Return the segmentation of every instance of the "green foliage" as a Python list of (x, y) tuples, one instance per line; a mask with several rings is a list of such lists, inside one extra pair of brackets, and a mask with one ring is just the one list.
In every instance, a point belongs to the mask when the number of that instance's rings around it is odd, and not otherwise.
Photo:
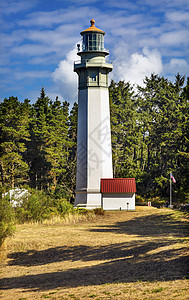
[(77, 211), (74, 208), (74, 207), (70, 202), (65, 199), (59, 198), (61, 199), (57, 199), (56, 202), (56, 207), (58, 212), (61, 216), (65, 216), (67, 214), (73, 214)]
[(79, 104), (75, 103), (74, 104), (71, 111), (70, 110), (69, 122), (69, 126), (68, 137), (69, 145), (68, 152), (69, 150), (68, 160), (69, 164), (68, 162), (66, 173), (66, 181), (69, 182), (69, 187), (71, 192), (72, 190), (71, 200), (73, 200), (73, 191), (75, 190), (76, 182), (76, 169), (77, 149), (77, 132), (78, 112), (78, 105)]
[(157, 75), (153, 75), (149, 78), (145, 78), (143, 87), (138, 86), (135, 95), (130, 84), (122, 82), (116, 83), (112, 81), (110, 88), (111, 119), (112, 125), (112, 141), (113, 155), (114, 177), (135, 177), (137, 182), (137, 192), (146, 199), (154, 197), (159, 197), (165, 199), (169, 199), (169, 175), (172, 170), (177, 181), (173, 189), (173, 198), (178, 202), (184, 202), (188, 201), (189, 187), (187, 183), (189, 175), (189, 158), (188, 154), (189, 144), (189, 124), (188, 113), (189, 109), (188, 94), (189, 79), (187, 85), (183, 88), (185, 78), (177, 73), (175, 83)]
[(2, 186), (11, 186), (11, 188), (20, 183), (21, 180), (27, 181), (28, 177), (27, 175), (28, 169), (28, 165), (24, 157), (24, 155), (27, 149), (26, 146), (26, 142), (30, 139), (29, 130), (29, 114), (30, 108), (29, 101), (25, 99), (24, 103), (20, 103), (17, 98), (13, 97), (9, 97), (9, 99), (5, 99), (0, 105), (0, 166)]
[(22, 201), (21, 205), (17, 206), (15, 209), (16, 218), (19, 223), (23, 223), (27, 221), (41, 221), (47, 218), (50, 218), (53, 212), (52, 203), (50, 202), (52, 202), (51, 198), (41, 191), (38, 191), (32, 190), (28, 196), (23, 198)]
[(123, 81), (116, 83), (113, 80), (109, 88), (110, 98), (111, 124), (112, 138), (113, 162), (113, 169), (114, 177), (136, 177), (138, 170), (138, 163), (136, 159), (136, 154), (138, 150), (138, 126), (136, 121), (137, 119), (136, 100), (134, 96), (133, 88), (130, 84)]
[(0, 246), (1, 246), (6, 238), (6, 237), (10, 236), (14, 233), (15, 229), (15, 225), (14, 227), (15, 222), (14, 213), (13, 209), (10, 204), (8, 197), (2, 197), (2, 189), (1, 187), (0, 194)]
[(52, 216), (57, 215), (64, 216), (71, 213), (74, 214), (75, 210), (73, 206), (70, 202), (63, 198), (58, 198), (56, 199), (49, 195), (41, 191), (31, 190), (30, 188), (30, 192), (29, 196), (23, 198), (21, 204), (15, 208), (15, 212), (16, 218), (19, 223), (22, 223), (30, 221), (42, 221), (46, 219), (50, 219)]
[(27, 159), (30, 164), (30, 185), (34, 188), (41, 190), (48, 190), (49, 193), (52, 190), (56, 190), (57, 185), (62, 183), (63, 180), (65, 184), (66, 173), (68, 162), (68, 149), (69, 145), (68, 138), (68, 133), (69, 103), (65, 101), (62, 105), (57, 96), (54, 102), (47, 97), (43, 88), (42, 88), (40, 97), (37, 100), (33, 106), (32, 115), (30, 126), (31, 141), (28, 145)]
[(141, 204), (142, 206), (142, 204), (147, 205), (147, 200), (143, 197), (140, 195), (136, 194), (135, 199), (135, 200), (137, 204)]
[(166, 202), (166, 200), (159, 197), (152, 197), (154, 198), (149, 198), (148, 201), (150, 201), (152, 206), (159, 208), (165, 206)]

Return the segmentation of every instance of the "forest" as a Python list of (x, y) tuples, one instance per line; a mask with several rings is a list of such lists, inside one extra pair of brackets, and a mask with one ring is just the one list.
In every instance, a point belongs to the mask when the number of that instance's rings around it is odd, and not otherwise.
[[(136, 178), (138, 199), (159, 199), (165, 202), (169, 200), (169, 175), (171, 170), (176, 180), (173, 189), (173, 200), (179, 203), (189, 203), (189, 186), (188, 182), (189, 174), (189, 120), (188, 116), (189, 108), (189, 79), (177, 73), (174, 83), (164, 77), (153, 74), (149, 77), (145, 77), (143, 86), (133, 86), (128, 82), (122, 81), (116, 82), (112, 80), (109, 87), (110, 101), (113, 166), (114, 177), (132, 177)], [(43, 87), (35, 103), (31, 105), (30, 100), (26, 99), (22, 102), (16, 97), (5, 98), (0, 104), (0, 184), (4, 191), (17, 187), (22, 188), (29, 188), (42, 191), (50, 195), (63, 197), (73, 203), (76, 178), (77, 132), (77, 114), (78, 104), (74, 103), (71, 109), (68, 101), (61, 102), (58, 98), (51, 100), (46, 94)]]

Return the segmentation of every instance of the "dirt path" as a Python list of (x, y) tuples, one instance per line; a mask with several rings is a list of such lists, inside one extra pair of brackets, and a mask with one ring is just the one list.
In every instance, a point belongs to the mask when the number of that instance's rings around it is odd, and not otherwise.
[(181, 213), (166, 209), (144, 208), (138, 207), (135, 212), (108, 212), (103, 216), (99, 216), (92, 220), (68, 225), (59, 224), (53, 225), (26, 224), (18, 226), (16, 234), (11, 238), (7, 240), (8, 259), (1, 269), (0, 287), (1, 286), (0, 298), (9, 300), (40, 299), (46, 298), (53, 299), (160, 299), (189, 299), (187, 276), (187, 248), (189, 244), (187, 237), (187, 222)]

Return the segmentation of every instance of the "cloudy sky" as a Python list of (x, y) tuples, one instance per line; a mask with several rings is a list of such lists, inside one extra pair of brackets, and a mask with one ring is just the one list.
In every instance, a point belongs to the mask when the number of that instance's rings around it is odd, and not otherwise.
[(189, 76), (189, 0), (103, 0), (27, 0), (0, 0), (0, 101), (9, 96), (17, 96), (22, 102), (26, 97), (35, 102), (43, 85), (48, 96), (53, 99), (57, 96), (72, 103), (77, 100), (77, 76), (73, 71), (73, 62), (79, 59), (76, 53), (76, 44), (81, 41), (80, 32), (90, 26), (90, 20), (93, 16), (96, 21), (95, 25), (106, 32), (105, 39), (105, 46), (110, 52), (109, 60), (113, 61), (114, 69), (110, 77), (116, 81), (121, 79), (142, 85), (143, 78), (153, 73), (163, 75), (173, 81), (177, 72), (183, 75)]

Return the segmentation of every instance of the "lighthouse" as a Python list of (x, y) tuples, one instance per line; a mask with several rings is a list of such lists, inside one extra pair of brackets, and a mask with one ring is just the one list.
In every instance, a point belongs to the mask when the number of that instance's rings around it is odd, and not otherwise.
[(105, 32), (95, 26), (95, 20), (90, 20), (91, 26), (85, 30), (81, 32), (82, 40), (82, 45), (78, 44), (78, 56), (80, 56), (80, 60), (74, 63), (74, 70), (78, 75), (78, 120), (77, 143), (77, 160), (76, 183), (76, 194), (74, 206), (77, 207), (84, 207), (88, 209), (93, 209), (102, 206), (101, 179), (106, 178), (113, 178), (112, 163), (111, 135), (110, 122), (109, 94), (108, 85), (108, 74), (112, 71), (113, 67), (112, 63), (108, 62), (105, 57), (109, 55), (109, 51), (104, 48), (104, 40)]

